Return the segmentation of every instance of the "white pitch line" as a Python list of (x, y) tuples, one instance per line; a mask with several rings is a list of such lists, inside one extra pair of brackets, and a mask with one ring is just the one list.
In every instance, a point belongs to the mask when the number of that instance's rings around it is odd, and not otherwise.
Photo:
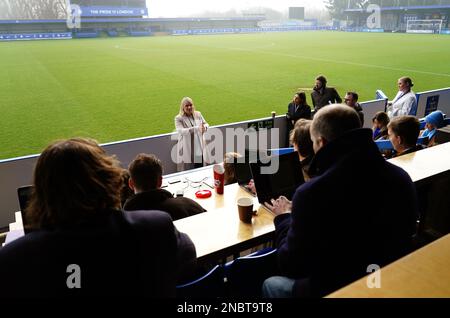
[(391, 67), (379, 65), (362, 63), (358, 63), (346, 61), (335, 60), (322, 58), (318, 58), (306, 56), (290, 54), (263, 51), (240, 48), (214, 47), (220, 49), (227, 49), (231, 50), (244, 51), (254, 53), (262, 53), (271, 55), (289, 57), (294, 58), (298, 58), (330, 63), (341, 64), (356, 66), (375, 68), (399, 71), (411, 73), (416, 73), (446, 77), (450, 77), (450, 74), (432, 72), (416, 70)]
[[(446, 77), (450, 77), (450, 74), (441, 73), (424, 71), (417, 70), (392, 67), (372, 64), (362, 63), (357, 63), (353, 62), (336, 60), (321, 58), (299, 55), (272, 52), (250, 49), (241, 48), (219, 47), (214, 46), (200, 45), (204, 46), (223, 50), (224, 49), (228, 50), (241, 51), (253, 53), (262, 53), (277, 56), (281, 56), (293, 58), (298, 58), (316, 61), (323, 62), (331, 63), (348, 65), (373, 68), (398, 71), (410, 73), (416, 73)], [(152, 51), (147, 49), (140, 49), (124, 47), (116, 47), (114, 48), (123, 50), (146, 51)], [(274, 42), (268, 46), (274, 46), (275, 44)]]

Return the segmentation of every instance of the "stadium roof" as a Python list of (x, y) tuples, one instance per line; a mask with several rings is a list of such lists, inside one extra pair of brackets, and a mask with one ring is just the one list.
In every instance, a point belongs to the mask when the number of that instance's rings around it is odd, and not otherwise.
[[(82, 18), (81, 22), (89, 23), (102, 22), (190, 22), (213, 21), (258, 21), (266, 19), (262, 16), (255, 16), (253, 17), (246, 17), (224, 18)], [(28, 24), (51, 23), (66, 23), (66, 19), (57, 19), (55, 20), (0, 20), (0, 24)]]

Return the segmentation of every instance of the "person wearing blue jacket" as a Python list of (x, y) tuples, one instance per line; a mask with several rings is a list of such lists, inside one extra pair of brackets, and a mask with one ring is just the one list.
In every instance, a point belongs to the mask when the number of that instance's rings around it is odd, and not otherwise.
[(435, 143), (434, 138), (437, 131), (437, 129), (441, 128), (445, 126), (445, 122), (444, 115), (441, 111), (437, 110), (425, 116), (426, 127), (425, 125), (426, 129), (422, 132), (421, 137), (428, 137), (428, 142), (427, 146), (433, 146)]

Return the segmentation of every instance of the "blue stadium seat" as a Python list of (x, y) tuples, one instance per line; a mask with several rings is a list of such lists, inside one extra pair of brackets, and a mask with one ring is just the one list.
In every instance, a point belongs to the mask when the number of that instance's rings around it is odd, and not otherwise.
[(136, 29), (138, 30), (130, 29), (128, 32), (129, 35), (132, 36), (136, 37), (145, 36), (151, 36), (152, 34), (150, 30)]
[[(417, 115), (418, 103), (416, 102), (412, 107), (409, 112), (408, 115), (415, 116)], [(414, 95), (416, 96), (416, 101), (419, 99), (419, 94)]]
[(420, 126), (419, 125), (420, 130), (421, 130), (425, 129), (426, 121), (425, 123), (425, 118), (421, 118), (420, 120), (419, 118), (419, 122)]
[(107, 32), (108, 36), (113, 37), (117, 37), (119, 35), (117, 30), (115, 29), (108, 29)]
[(79, 38), (95, 38), (99, 36), (99, 34), (96, 30), (92, 29), (87, 29), (83, 30), (77, 31), (73, 33), (74, 37)]
[(226, 290), (225, 282), (224, 278), (223, 267), (219, 265), (217, 265), (207, 273), (199, 278), (187, 283), (176, 287), (177, 297), (186, 298), (210, 298), (223, 297), (227, 295)]
[(381, 90), (377, 90), (376, 93), (375, 98), (378, 99), (388, 99), (388, 98), (385, 93)]
[(224, 268), (231, 297), (261, 297), (261, 291), (263, 282), (267, 278), (278, 274), (277, 257), (276, 249), (271, 248), (267, 248), (244, 257), (240, 257), (226, 264)]
[[(377, 146), (380, 151), (391, 150), (393, 150), (394, 149), (392, 144), (390, 140), (376, 140), (375, 142)], [(416, 144), (427, 145), (428, 141), (428, 137), (419, 137)]]
[(288, 147), (290, 148), (283, 148), (269, 149), (271, 155), (273, 155), (277, 156), (289, 153), (294, 152), (294, 148), (292, 147)]

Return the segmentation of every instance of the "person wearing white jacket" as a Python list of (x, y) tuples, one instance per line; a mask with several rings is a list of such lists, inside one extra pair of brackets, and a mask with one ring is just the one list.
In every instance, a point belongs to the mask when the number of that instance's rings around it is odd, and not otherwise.
[(208, 124), (203, 117), (201, 113), (195, 110), (195, 105), (190, 97), (184, 97), (181, 101), (179, 114), (175, 118), (175, 128), (178, 133), (177, 156), (177, 167), (178, 171), (201, 167), (209, 162), (205, 146), (204, 134), (208, 128)]
[[(399, 90), (397, 94), (394, 99), (390, 102), (388, 104), (387, 112), (389, 117), (392, 118), (398, 116), (409, 115), (412, 109), (415, 109), (417, 102), (415, 94), (411, 89), (414, 85), (410, 77), (403, 77), (398, 80), (398, 86)], [(415, 115), (414, 113), (410, 115)]]

